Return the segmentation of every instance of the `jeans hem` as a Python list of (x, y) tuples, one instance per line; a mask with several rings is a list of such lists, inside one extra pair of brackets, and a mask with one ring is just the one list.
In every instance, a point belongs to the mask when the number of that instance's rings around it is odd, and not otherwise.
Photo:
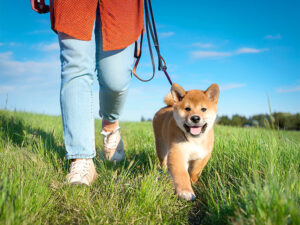
[(113, 122), (112, 123), (117, 121), (120, 119), (118, 118), (114, 119), (110, 119), (101, 112), (103, 111), (99, 111), (99, 116), (103, 119), (109, 122)]
[(94, 158), (96, 155), (96, 153), (92, 153), (94, 154), (86, 155), (80, 154), (70, 155), (66, 155), (66, 159), (68, 160), (73, 159), (87, 159)]

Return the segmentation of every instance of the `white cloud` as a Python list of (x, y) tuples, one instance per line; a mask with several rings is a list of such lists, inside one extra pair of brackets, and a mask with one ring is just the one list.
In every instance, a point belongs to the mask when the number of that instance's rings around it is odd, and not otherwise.
[(11, 92), (15, 90), (15, 86), (9, 85), (0, 85), (0, 94), (5, 93)]
[(11, 52), (3, 52), (1, 53), (0, 54), (0, 60), (7, 60), (11, 57), (13, 53)]
[(59, 44), (56, 42), (49, 44), (40, 44), (36, 47), (40, 50), (43, 51), (56, 51), (60, 49)]
[(234, 53), (238, 54), (242, 54), (255, 53), (260, 53), (266, 51), (267, 51), (269, 50), (265, 48), (263, 49), (250, 48), (244, 47), (245, 48), (241, 48), (235, 51), (237, 52)]
[(277, 89), (277, 92), (280, 93), (289, 93), (296, 92), (300, 92), (300, 85), (292, 87), (288, 87), (282, 88)]
[(0, 53), (0, 75), (4, 75), (13, 77), (26, 75), (27, 76), (39, 75), (39, 76), (46, 73), (48, 74), (55, 73), (55, 74), (59, 73), (59, 65), (60, 65), (58, 60), (38, 61), (18, 61), (13, 59), (13, 53), (11, 52), (2, 52), (4, 53)]
[(10, 41), (9, 46), (14, 47), (22, 46), (22, 44), (20, 43), (15, 42), (11, 42)]
[(175, 33), (173, 32), (162, 32), (158, 34), (160, 35), (159, 36), (162, 38), (170, 37), (171, 36), (175, 35)]
[(222, 85), (220, 86), (220, 90), (223, 91), (232, 89), (239, 88), (246, 86), (246, 84), (242, 83), (229, 83), (231, 84)]
[(208, 58), (225, 57), (232, 56), (232, 53), (230, 52), (225, 52), (209, 51), (195, 51), (191, 52), (191, 54), (192, 58), (196, 59), (203, 58)]
[(49, 34), (53, 32), (53, 31), (50, 30), (52, 29), (46, 29), (42, 30), (37, 30), (26, 33), (30, 35), (41, 34)]
[(267, 35), (263, 38), (266, 39), (272, 40), (281, 39), (282, 38), (280, 34), (276, 34), (278, 35)]
[(214, 59), (216, 58), (225, 57), (229, 57), (234, 55), (245, 54), (251, 54), (264, 52), (270, 50), (265, 48), (264, 49), (260, 49), (244, 47), (244, 48), (237, 49), (236, 51), (223, 52), (215, 51), (192, 51), (190, 54), (193, 59), (208, 58)]
[(214, 45), (210, 43), (206, 43), (196, 42), (197, 43), (193, 43), (192, 46), (202, 48), (210, 48), (214, 47)]
[(162, 24), (156, 23), (156, 28), (158, 29), (162, 28), (166, 28), (167, 26), (164, 24)]
[(60, 76), (60, 64), (58, 59), (53, 59), (49, 54), (42, 60), (33, 60), (21, 61), (13, 58), (14, 54), (11, 52), (2, 52), (0, 55), (0, 99), (8, 93), (9, 99), (8, 109), (12, 109), (15, 108), (23, 110), (57, 114), (59, 110), (58, 103), (58, 99)]

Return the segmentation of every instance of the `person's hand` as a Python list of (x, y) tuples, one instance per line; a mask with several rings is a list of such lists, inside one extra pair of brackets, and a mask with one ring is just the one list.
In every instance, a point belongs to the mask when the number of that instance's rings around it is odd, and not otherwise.
[(31, 6), (34, 11), (40, 13), (40, 14), (44, 13), (48, 13), (49, 11), (49, 6), (45, 4), (45, 1), (43, 0), (30, 0), (31, 2)]

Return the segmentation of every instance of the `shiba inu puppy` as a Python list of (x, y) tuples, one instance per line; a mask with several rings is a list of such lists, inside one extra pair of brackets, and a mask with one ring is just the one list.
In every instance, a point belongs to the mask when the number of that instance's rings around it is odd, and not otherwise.
[(217, 114), (217, 105), (219, 94), (219, 88), (217, 84), (212, 84), (206, 91), (196, 90), (185, 91), (182, 87), (177, 84), (173, 84), (171, 88), (171, 93), (167, 95), (165, 99), (166, 107), (160, 109), (155, 115), (153, 121), (153, 126), (154, 130), (157, 155), (163, 168), (168, 168), (174, 184), (176, 192), (181, 199), (192, 200), (196, 198), (190, 182), (195, 183), (211, 156), (214, 142), (214, 134), (213, 127)]

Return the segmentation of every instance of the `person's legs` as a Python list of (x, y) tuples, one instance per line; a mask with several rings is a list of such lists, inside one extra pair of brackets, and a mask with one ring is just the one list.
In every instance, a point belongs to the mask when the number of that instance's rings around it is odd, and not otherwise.
[(94, 165), (92, 158), (96, 155), (95, 149), (94, 126), (93, 97), (93, 85), (95, 66), (95, 41), (94, 34), (91, 41), (84, 41), (73, 38), (63, 33), (58, 33), (60, 47), (61, 71), (61, 83), (60, 98), (62, 118), (63, 122), (64, 138), (66, 150), (66, 158), (72, 160), (70, 168), (70, 172), (67, 176), (67, 181), (71, 184), (83, 184), (90, 185), (95, 179), (97, 174)]
[(103, 128), (107, 127), (108, 130), (113, 129), (112, 124), (117, 124), (114, 126), (117, 126), (118, 121), (126, 100), (131, 79), (132, 65), (134, 58), (134, 45), (131, 45), (126, 48), (121, 50), (109, 51), (100, 53), (100, 56), (97, 61), (98, 79), (100, 87), (100, 91), (99, 95), (100, 99), (100, 114), (103, 118)]
[(94, 36), (91, 41), (84, 41), (75, 39), (63, 33), (58, 34), (61, 52), (60, 56), (61, 60), (61, 84), (60, 99), (63, 124), (65, 146), (67, 151), (66, 158), (69, 159), (84, 159), (93, 158), (95, 155), (94, 124), (93, 101), (93, 79), (95, 68), (95, 41)]
[(97, 62), (96, 62), (98, 73), (98, 79), (100, 87), (100, 116), (102, 116), (104, 121), (104, 125), (108, 125), (112, 123), (117, 122), (123, 109), (124, 105), (126, 99), (131, 78), (132, 65), (134, 58), (134, 44), (121, 50), (109, 51), (97, 53)]
[(134, 59), (134, 43), (124, 49), (111, 51), (103, 51), (102, 44), (101, 24), (100, 17), (97, 17), (95, 33), (96, 43), (96, 64), (98, 79), (100, 87), (99, 100), (100, 98), (100, 109), (99, 113), (103, 120), (102, 126), (103, 128), (102, 134), (104, 135), (104, 150), (106, 153), (106, 159), (120, 161), (124, 156), (122, 140), (119, 132), (118, 121), (126, 99), (131, 78), (132, 66)]

